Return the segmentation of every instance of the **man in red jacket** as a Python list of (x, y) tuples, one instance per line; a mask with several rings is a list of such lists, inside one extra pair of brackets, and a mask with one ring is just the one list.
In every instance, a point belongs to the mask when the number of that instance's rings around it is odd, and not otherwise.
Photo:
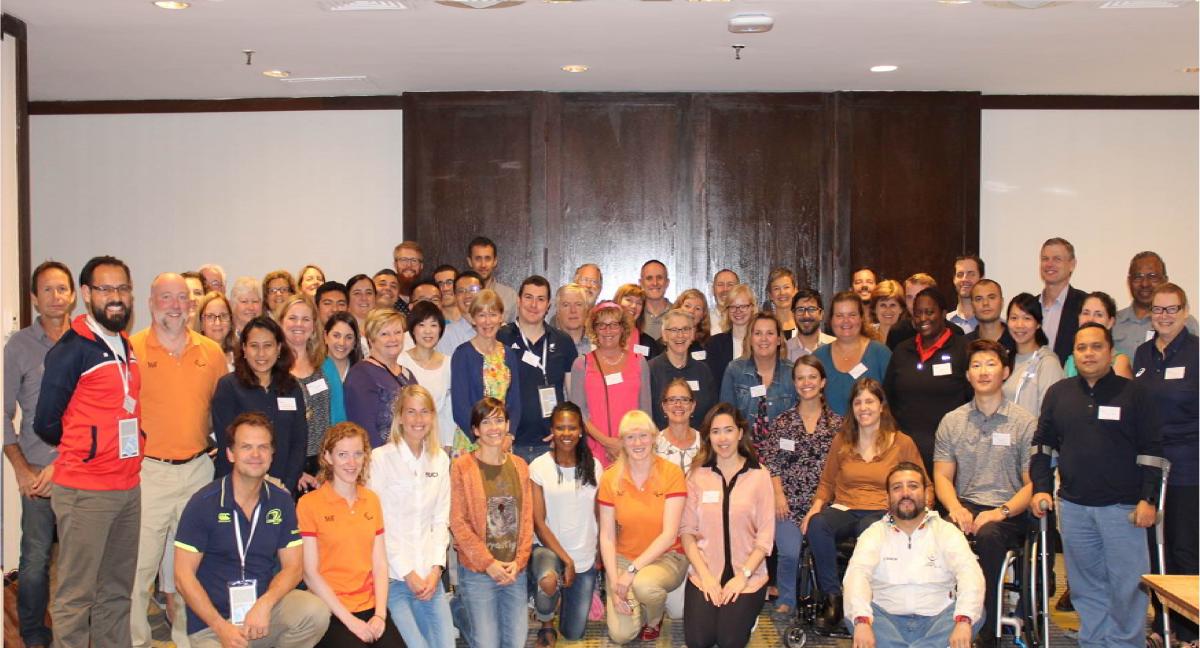
[(130, 646), (130, 598), (137, 556), (140, 521), (140, 474), (143, 438), (138, 422), (140, 376), (136, 359), (124, 331), (132, 313), (132, 291), (128, 266), (117, 258), (105, 256), (91, 259), (80, 273), (80, 289), (87, 309), (46, 355), (41, 392), (34, 420), (34, 433), (58, 449), (50, 500), (57, 520), (59, 541), (58, 572), (50, 610), (56, 646)]

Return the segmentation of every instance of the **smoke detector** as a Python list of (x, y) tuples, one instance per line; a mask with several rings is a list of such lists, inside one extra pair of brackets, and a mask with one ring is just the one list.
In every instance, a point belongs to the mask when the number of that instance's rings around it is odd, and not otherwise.
[(729, 19), (728, 27), (729, 31), (735, 33), (763, 33), (771, 30), (775, 20), (770, 16), (766, 14), (738, 14)]

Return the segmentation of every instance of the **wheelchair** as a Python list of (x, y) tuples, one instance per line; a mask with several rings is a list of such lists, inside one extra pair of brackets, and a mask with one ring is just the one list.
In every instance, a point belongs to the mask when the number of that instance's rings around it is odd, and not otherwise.
[[(831, 633), (820, 632), (816, 624), (816, 620), (821, 611), (824, 601), (817, 587), (816, 571), (812, 554), (806, 539), (802, 549), (798, 567), (797, 600), (794, 618), (784, 632), (782, 638), (783, 644), (788, 648), (803, 648), (807, 643), (810, 631), (815, 635), (826, 637), (850, 638), (849, 632), (842, 627)], [(837, 560), (839, 579), (843, 576), (854, 550), (857, 538), (849, 538), (838, 543), (837, 548)]]
[[(1054, 559), (1047, 528), (1049, 516), (1045, 516), (1035, 524), (1030, 524), (1023, 546), (1006, 552), (998, 579), (986, 585), (996, 589), (996, 609), (989, 611), (990, 626), (982, 629), (982, 633), (995, 637), (997, 646), (1013, 645), (1022, 648), (1049, 648), (1049, 601), (1054, 585), (1050, 580), (1050, 564)], [(1015, 596), (1015, 603), (1008, 604)]]

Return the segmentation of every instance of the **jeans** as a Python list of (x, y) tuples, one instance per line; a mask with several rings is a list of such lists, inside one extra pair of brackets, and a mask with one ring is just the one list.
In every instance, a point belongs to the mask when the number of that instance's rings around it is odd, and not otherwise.
[(55, 538), (56, 522), (50, 498), (32, 497), (21, 497), (21, 532), (17, 605), (21, 637), (26, 645), (51, 645), (51, 632), (44, 622), (49, 602), (49, 579), (51, 550)]
[(389, 582), (388, 605), (389, 614), (409, 648), (454, 648), (454, 636), (450, 609), (445, 591), (440, 582), (430, 601), (423, 601), (416, 598), (405, 581), (392, 579)]
[(776, 519), (775, 538), (777, 562), (776, 583), (778, 590), (777, 605), (787, 605), (794, 610), (797, 603), (797, 591), (798, 569), (803, 543), (803, 537), (797, 524), (789, 518)]
[[(543, 623), (552, 621), (560, 598), (562, 599), (559, 624), (559, 631), (567, 640), (581, 640), (585, 632), (597, 575), (596, 565), (583, 572), (575, 574), (572, 584), (564, 589), (561, 585), (564, 565), (557, 555), (546, 547), (535, 545), (531, 557), (529, 570), (531, 580), (535, 587), (535, 604), (537, 619)], [(541, 580), (549, 574), (557, 579), (554, 594), (546, 594), (542, 589)]]
[(521, 457), (527, 464), (531, 464), (533, 460), (549, 451), (549, 446), (546, 442), (535, 445), (519, 445), (514, 443), (511, 449), (512, 454)]
[(826, 595), (840, 595), (842, 591), (841, 580), (838, 576), (837, 563), (837, 542), (850, 537), (857, 538), (865, 529), (882, 517), (885, 511), (852, 510), (844, 511), (827, 506), (809, 520), (807, 539), (812, 552), (816, 571), (818, 588)]
[[(952, 603), (936, 616), (905, 615), (891, 615), (873, 603), (872, 607), (873, 617), (872, 629), (874, 633), (877, 648), (946, 648), (955, 625), (954, 618), (955, 605)], [(973, 637), (982, 625), (982, 619), (974, 621), (971, 633)], [(854, 630), (853, 622), (847, 618), (845, 622), (852, 635)]]
[(471, 627), (467, 634), (471, 648), (524, 648), (528, 633), (527, 595), (527, 580), (521, 577), (507, 585), (500, 585), (485, 573), (471, 571), (460, 564), (458, 569), (459, 577), (458, 596), (462, 597)]
[(1063, 544), (1072, 601), (1080, 619), (1079, 646), (1083, 648), (1144, 648), (1147, 595), (1139, 586), (1141, 575), (1150, 572), (1146, 532), (1130, 523), (1128, 516), (1135, 509), (1133, 505), (1083, 506), (1060, 500), (1060, 515), (1063, 532)]

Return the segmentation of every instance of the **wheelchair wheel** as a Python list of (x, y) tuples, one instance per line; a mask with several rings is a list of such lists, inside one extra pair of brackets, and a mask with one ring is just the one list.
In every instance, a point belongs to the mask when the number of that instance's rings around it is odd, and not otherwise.
[(807, 629), (798, 623), (794, 623), (783, 633), (783, 643), (788, 648), (803, 648), (807, 642)]

